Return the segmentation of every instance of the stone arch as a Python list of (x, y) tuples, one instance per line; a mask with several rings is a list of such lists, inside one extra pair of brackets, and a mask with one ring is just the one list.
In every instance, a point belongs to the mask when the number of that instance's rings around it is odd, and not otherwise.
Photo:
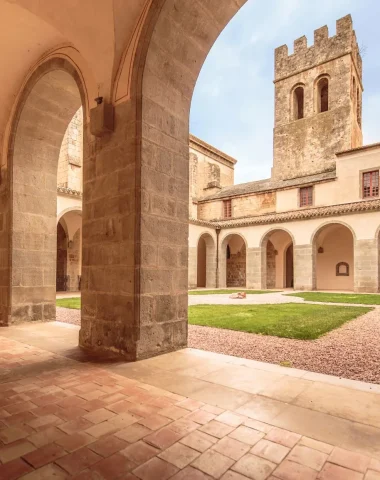
[(294, 238), (291, 232), (284, 228), (279, 227), (271, 229), (264, 234), (260, 242), (261, 250), (261, 285), (263, 289), (290, 288), (294, 287), (294, 256), (293, 252), (294, 244)]
[(314, 84), (314, 91), (315, 113), (322, 113), (328, 111), (330, 108), (330, 76), (327, 74), (322, 74), (317, 77)]
[(73, 207), (69, 207), (63, 210), (57, 214), (57, 223), (59, 222), (61, 218), (65, 216), (68, 213), (74, 213), (82, 216), (82, 208), (79, 206), (75, 206)]
[[(9, 230), (12, 234), (10, 246), (10, 257), (9, 272), (12, 272), (9, 293), (12, 299), (12, 307), (10, 313), (11, 322), (34, 320), (50, 320), (55, 318), (56, 263), (57, 213), (57, 177), (58, 159), (62, 141), (68, 125), (80, 106), (84, 107), (84, 118), (87, 118), (87, 106), (86, 89), (80, 73), (68, 59), (60, 58), (52, 58), (38, 66), (28, 79), (20, 96), (11, 125), (8, 146), (9, 187), (10, 191), (9, 210)], [(15, 242), (14, 239), (23, 237), (23, 243)], [(87, 131), (84, 127), (84, 138)]]
[(291, 88), (290, 100), (291, 104), (290, 105), (291, 120), (295, 121), (304, 118), (305, 91), (305, 85), (302, 83), (298, 83)]
[[(337, 222), (331, 221), (319, 226), (312, 236), (313, 262), (313, 289), (322, 290), (354, 290), (355, 284), (354, 274), (355, 258), (354, 252), (355, 246), (355, 235), (353, 229), (348, 225), (343, 222)], [(348, 275), (340, 275), (338, 265), (347, 265)]]
[(219, 260), (219, 287), (223, 288), (223, 287), (246, 288), (247, 280), (247, 241), (241, 233), (230, 233), (225, 236), (220, 243)]
[(207, 232), (200, 235), (197, 244), (197, 287), (216, 288), (216, 245), (214, 239), (210, 233)]

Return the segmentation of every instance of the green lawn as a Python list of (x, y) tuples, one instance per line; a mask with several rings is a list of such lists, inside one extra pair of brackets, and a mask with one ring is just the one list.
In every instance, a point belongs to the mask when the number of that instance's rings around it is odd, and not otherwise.
[(280, 304), (276, 305), (200, 305), (189, 307), (189, 324), (213, 327), (266, 335), (296, 339), (315, 339), (353, 319), (368, 312), (373, 309), (366, 307), (330, 306), (306, 304)]
[(189, 295), (200, 295), (221, 294), (229, 294), (241, 292), (245, 292), (247, 294), (264, 294), (273, 293), (276, 291), (266, 290), (253, 290), (239, 289), (241, 290), (235, 289), (219, 289), (215, 290), (196, 290), (188, 291)]
[(289, 294), (289, 296), (294, 296), (302, 298), (307, 301), (334, 303), (364, 304), (367, 305), (380, 305), (380, 294), (370, 294), (338, 293), (312, 292), (305, 292), (303, 293), (299, 293)]
[(56, 305), (60, 307), (75, 309), (80, 309), (81, 307), (81, 298), (79, 297), (75, 298), (69, 298), (57, 299), (56, 301)]

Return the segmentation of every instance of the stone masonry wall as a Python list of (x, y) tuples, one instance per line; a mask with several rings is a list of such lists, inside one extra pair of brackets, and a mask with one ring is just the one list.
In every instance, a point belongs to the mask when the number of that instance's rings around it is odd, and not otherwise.
[(266, 288), (270, 289), (274, 289), (276, 285), (276, 260), (275, 249), (272, 242), (269, 239), (267, 243), (266, 256), (267, 263), (266, 267), (267, 281)]
[(229, 259), (227, 259), (227, 287), (246, 287), (246, 248), (244, 244), (239, 252), (235, 254), (231, 254)]

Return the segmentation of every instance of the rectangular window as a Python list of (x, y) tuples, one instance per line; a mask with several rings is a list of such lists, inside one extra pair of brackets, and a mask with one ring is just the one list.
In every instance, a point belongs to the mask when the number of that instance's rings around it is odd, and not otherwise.
[(224, 200), (223, 203), (223, 212), (224, 218), (231, 218), (232, 216), (232, 211), (231, 200)]
[(300, 207), (311, 206), (313, 205), (313, 188), (314, 187), (310, 186), (308, 187), (304, 187), (300, 188)]
[(379, 170), (368, 172), (363, 173), (363, 198), (375, 197), (379, 196)]

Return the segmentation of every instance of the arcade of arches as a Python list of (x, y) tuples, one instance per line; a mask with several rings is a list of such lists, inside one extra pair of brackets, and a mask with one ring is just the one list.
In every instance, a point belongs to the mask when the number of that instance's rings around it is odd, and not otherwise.
[[(189, 190), (189, 114), (192, 95), (199, 71), (216, 38), (246, 0), (173, 0), (132, 0), (126, 9), (124, 2), (102, 2), (97, 10), (88, 2), (71, 2), (69, 9), (61, 9), (55, 0), (1, 2), (3, 29), (8, 39), (0, 47), (0, 54), (8, 69), (0, 94), (1, 183), (0, 188), (0, 325), (54, 319), (58, 263), (59, 276), (74, 278), (81, 276), (82, 310), (79, 344), (89, 352), (119, 354), (133, 361), (184, 347), (187, 343), (187, 285), (231, 285), (261, 288), (293, 285), (297, 289), (312, 289), (326, 284), (326, 272), (336, 272), (343, 286), (360, 291), (378, 291), (378, 229), (380, 222), (380, 207), (378, 198), (364, 198), (357, 176), (359, 169), (371, 172), (378, 167), (378, 147), (361, 147), (361, 130), (352, 114), (352, 88), (341, 92), (335, 85), (337, 71), (352, 72), (351, 61), (359, 62), (350, 16), (338, 20), (336, 47), (344, 52), (331, 51), (348, 68), (340, 68), (333, 62), (329, 74), (328, 111), (323, 113), (326, 122), (341, 122), (345, 137), (325, 142), (304, 142), (306, 146), (328, 144), (329, 151), (320, 155), (294, 150), (287, 159), (282, 140), (299, 126), (281, 106), (291, 101), (277, 102), (274, 179), (233, 186), (234, 160), (198, 139), (191, 138), (190, 166), (196, 185)], [(276, 90), (289, 93), (295, 84), (305, 83), (305, 95), (317, 75), (317, 65), (294, 79), (286, 48), (276, 49)], [(77, 229), (71, 229), (69, 217), (58, 217), (58, 212), (82, 210), (82, 253), (81, 270), (69, 274), (71, 246), (78, 245)], [(337, 230), (322, 229), (326, 223), (348, 224), (355, 237), (344, 236), (351, 244), (334, 259), (329, 248), (338, 250), (334, 241)], [(83, 131), (72, 136), (83, 145), (82, 160), (72, 155), (66, 132), (73, 118), (78, 123), (82, 106)], [(65, 144), (73, 187), (64, 178), (67, 172), (59, 168), (60, 151)], [(300, 180), (289, 177), (300, 157), (312, 159), (304, 164)], [(302, 125), (319, 121), (305, 100)], [(300, 209), (299, 188), (308, 188), (307, 203)], [(334, 118), (345, 101), (347, 117)], [(78, 181), (79, 169), (83, 169), (83, 201)], [(285, 223), (293, 242), (282, 232)], [(355, 106), (361, 98), (361, 90), (355, 93)], [(190, 200), (190, 230), (189, 225), (189, 193), (198, 197)], [(231, 201), (224, 204), (227, 186)], [(325, 48), (330, 38), (325, 38), (319, 48)], [(321, 123), (320, 132), (332, 130)], [(350, 151), (355, 136), (357, 150)], [(339, 91), (339, 101), (330, 94)], [(297, 49), (303, 56), (308, 48)], [(342, 88), (352, 82), (339, 82)]]

